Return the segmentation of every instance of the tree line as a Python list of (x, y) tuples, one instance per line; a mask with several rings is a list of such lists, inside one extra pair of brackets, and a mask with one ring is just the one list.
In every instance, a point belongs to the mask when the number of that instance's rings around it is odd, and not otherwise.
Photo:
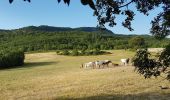
[(25, 52), (34, 51), (39, 51), (58, 50), (92, 50), (96, 49), (103, 50), (122, 49), (134, 49), (146, 47), (158, 47), (158, 48), (166, 46), (170, 41), (169, 39), (159, 40), (157, 40), (150, 36), (146, 35), (141, 36), (131, 35), (120, 35), (112, 34), (105, 32), (96, 31), (94, 32), (74, 31), (64, 31), (56, 32), (42, 31), (30, 30), (24, 31), (19, 30), (15, 31), (1, 31), (0, 34), (0, 49), (4, 49), (9, 47), (15, 49), (21, 49)]

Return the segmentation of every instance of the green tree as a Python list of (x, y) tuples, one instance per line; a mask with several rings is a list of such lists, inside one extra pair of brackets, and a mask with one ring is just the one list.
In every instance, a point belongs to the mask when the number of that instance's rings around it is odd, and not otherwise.
[(137, 36), (138, 37), (133, 37), (127, 42), (129, 42), (129, 46), (132, 48), (138, 50), (136, 49), (144, 48), (146, 46), (144, 38)]

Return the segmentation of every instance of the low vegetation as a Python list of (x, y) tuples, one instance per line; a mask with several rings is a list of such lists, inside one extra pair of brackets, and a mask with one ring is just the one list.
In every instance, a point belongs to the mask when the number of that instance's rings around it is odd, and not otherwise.
[(98, 50), (100, 49), (97, 49), (93, 50), (60, 50), (59, 52), (59, 50), (55, 52), (59, 55), (63, 55), (76, 56), (86, 56), (99, 55), (105, 54), (109, 53), (109, 52)]

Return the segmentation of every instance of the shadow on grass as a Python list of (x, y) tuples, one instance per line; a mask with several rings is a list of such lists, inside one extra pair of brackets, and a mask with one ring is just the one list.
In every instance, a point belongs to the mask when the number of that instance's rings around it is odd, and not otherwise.
[(26, 62), (26, 64), (25, 62), (23, 66), (19, 66), (8, 68), (0, 69), (1, 70), (6, 70), (19, 69), (31, 68), (38, 67), (43, 67), (44, 66), (57, 64), (59, 62)]
[(34, 67), (36, 67), (39, 66), (37, 67), (42, 66), (53, 65), (59, 63), (57, 62), (26, 62), (23, 66), (23, 68)]
[(119, 95), (114, 94), (116, 95), (106, 95), (108, 94), (104, 95), (105, 94), (100, 95), (87, 97), (77, 98), (61, 97), (54, 99), (55, 100), (170, 100), (170, 94), (166, 93), (168, 94), (163, 93), (165, 94), (148, 93), (140, 93), (142, 94), (138, 94), (122, 95), (117, 94)]

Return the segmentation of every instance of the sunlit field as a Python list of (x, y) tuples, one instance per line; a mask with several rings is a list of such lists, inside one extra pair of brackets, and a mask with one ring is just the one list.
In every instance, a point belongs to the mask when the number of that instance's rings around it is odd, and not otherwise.
[(64, 56), (58, 55), (54, 52), (44, 53), (38, 53), (26, 54), (25, 65), (19, 68), (0, 70), (0, 100), (35, 100), (39, 99), (44, 100), (73, 100), (77, 99), (84, 100), (140, 100), (170, 100), (170, 89), (162, 89), (158, 86), (166, 86), (170, 87), (170, 82), (161, 78), (163, 77), (148, 79), (144, 79), (144, 77), (134, 72), (134, 68), (130, 65), (125, 67), (122, 66), (99, 69), (84, 69), (80, 68), (82, 63), (99, 60), (103, 60), (108, 59), (115, 63), (120, 63), (120, 59), (129, 57), (130, 58), (135, 54), (129, 51), (119, 50), (109, 51), (113, 53), (111, 54), (96, 56), (80, 56), (76, 57), (70, 56)]

